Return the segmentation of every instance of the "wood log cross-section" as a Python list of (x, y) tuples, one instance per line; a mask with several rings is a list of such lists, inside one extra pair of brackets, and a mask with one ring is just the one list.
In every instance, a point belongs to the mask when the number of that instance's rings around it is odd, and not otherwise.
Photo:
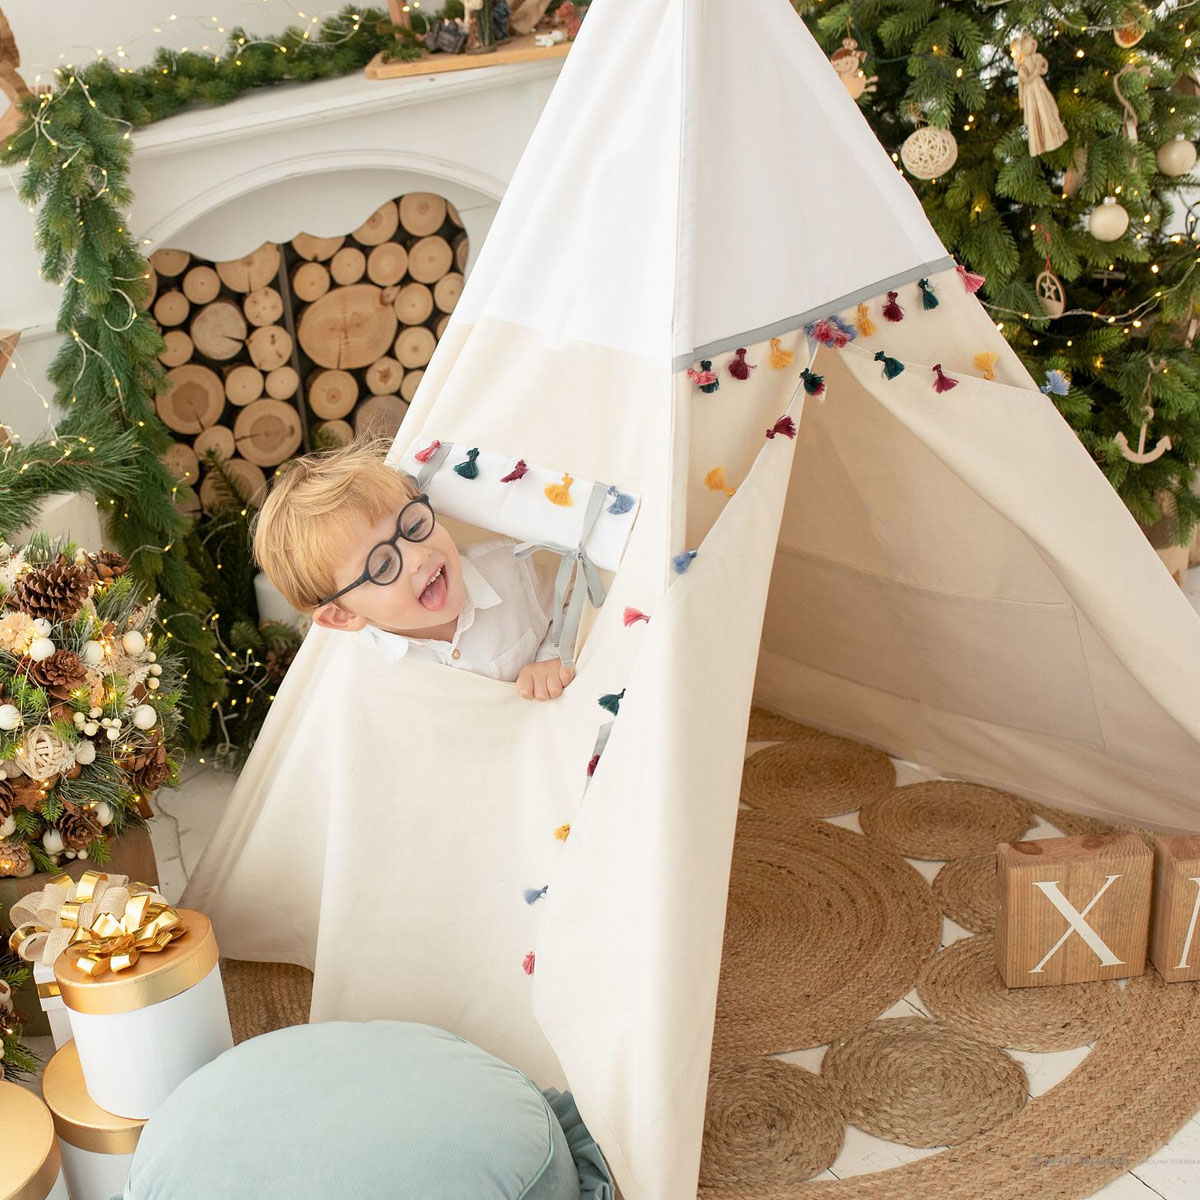
[(380, 288), (368, 284), (357, 284), (334, 289), (308, 307), (300, 318), (297, 337), (305, 353), (319, 366), (344, 369), (366, 367), (390, 350), (398, 325), (396, 311), (384, 302)]

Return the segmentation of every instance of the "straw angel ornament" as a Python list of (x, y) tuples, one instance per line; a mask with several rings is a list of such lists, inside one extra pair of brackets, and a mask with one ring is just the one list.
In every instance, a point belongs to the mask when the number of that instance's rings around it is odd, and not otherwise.
[(1044, 79), (1048, 69), (1047, 59), (1037, 51), (1037, 40), (1028, 34), (1013, 38), (1010, 48), (1017, 67), (1019, 99), (1022, 107), (1030, 153), (1035, 156), (1057, 148), (1067, 140), (1068, 133), (1060, 118), (1056, 103)]

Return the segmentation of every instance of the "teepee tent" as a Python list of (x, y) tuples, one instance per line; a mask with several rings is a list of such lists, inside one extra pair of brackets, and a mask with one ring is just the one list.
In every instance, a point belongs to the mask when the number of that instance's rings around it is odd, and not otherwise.
[[(226, 955), (297, 962), (315, 970), (312, 1019), (389, 1017), (441, 1024), (521, 1067), (543, 1086), (569, 1084), (627, 1200), (694, 1197), (741, 764), (751, 695), (770, 708), (942, 772), (1070, 807), (1169, 828), (1195, 827), (1200, 804), (1200, 622), (1073, 433), (1006, 346), (788, 0), (594, 0), (393, 448), (394, 464), (414, 471), (433, 440), (605, 486), (637, 500), (636, 518), (599, 610), (584, 617), (576, 680), (555, 703), (523, 702), (509, 684), (424, 662), (383, 662), (363, 637), (314, 628), (295, 659), (219, 829), (183, 900), (211, 914)], [(522, 892), (548, 886), (544, 901), (528, 905)]]

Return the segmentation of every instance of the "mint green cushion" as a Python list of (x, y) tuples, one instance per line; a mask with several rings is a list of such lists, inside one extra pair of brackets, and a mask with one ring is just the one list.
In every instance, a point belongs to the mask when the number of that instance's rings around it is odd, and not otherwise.
[(459, 1037), (428, 1025), (374, 1020), (366, 1023), (332, 1022), (286, 1028), (242, 1042), (186, 1079), (147, 1123), (134, 1156), (124, 1200), (402, 1200), (612, 1200), (612, 1181), (568, 1094), (542, 1093), (521, 1072)]

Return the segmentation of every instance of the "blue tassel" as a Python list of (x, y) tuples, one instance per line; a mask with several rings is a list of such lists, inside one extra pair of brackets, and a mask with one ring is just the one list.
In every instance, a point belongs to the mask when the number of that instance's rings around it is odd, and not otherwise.
[(475, 448), (467, 451), (467, 461), (454, 466), (453, 470), (461, 476), (468, 479), (475, 479), (478, 475), (478, 468), (476, 464), (476, 460), (479, 454), (479, 449)]
[(1045, 372), (1045, 382), (1040, 389), (1043, 394), (1049, 395), (1053, 394), (1063, 396), (1067, 395), (1070, 389), (1070, 380), (1059, 370), (1052, 369)]
[(672, 559), (674, 569), (677, 574), (682, 574), (686, 572), (690, 566), (692, 561), (697, 555), (697, 551), (693, 550), (687, 550)]
[(836, 313), (827, 318), (836, 325), (845, 334), (851, 342), (856, 339), (858, 335), (857, 330), (839, 317)]
[(922, 294), (922, 302), (924, 310), (930, 310), (936, 308), (939, 302), (928, 280), (923, 278), (919, 280), (918, 285)]
[(607, 494), (614, 497), (612, 504), (608, 507), (607, 512), (614, 514), (622, 514), (631, 510), (634, 505), (633, 497), (620, 491), (614, 486), (609, 486)]
[(882, 350), (875, 353), (874, 359), (882, 363), (883, 369), (883, 374), (886, 379), (893, 379), (905, 370), (905, 366), (901, 361), (895, 358), (887, 356)]
[(599, 698), (598, 703), (602, 708), (616, 716), (619, 714), (619, 706), (621, 701), (625, 694), (625, 688), (619, 694), (606, 694)]
[(532, 905), (545, 896), (548, 890), (548, 884), (540, 889), (526, 889), (523, 894), (525, 902), (529, 905)]
[(811, 396), (819, 396), (823, 394), (825, 390), (825, 385), (823, 376), (819, 375), (807, 368), (802, 371), (802, 377), (804, 389), (807, 394)]

